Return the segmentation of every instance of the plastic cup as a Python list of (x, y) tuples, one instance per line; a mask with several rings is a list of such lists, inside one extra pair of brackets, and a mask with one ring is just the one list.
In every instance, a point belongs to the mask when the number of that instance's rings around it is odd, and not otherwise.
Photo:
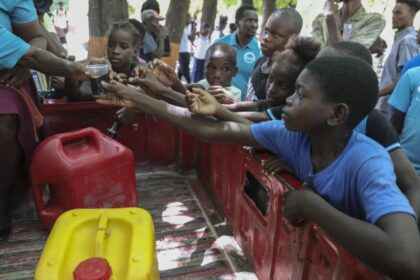
[(93, 96), (94, 95), (104, 95), (106, 94), (106, 90), (100, 85), (101, 81), (109, 81), (108, 76), (109, 66), (106, 64), (93, 64), (91, 65), (87, 65), (86, 67), (88, 71), (89, 75), (93, 78), (90, 81), (91, 88)]

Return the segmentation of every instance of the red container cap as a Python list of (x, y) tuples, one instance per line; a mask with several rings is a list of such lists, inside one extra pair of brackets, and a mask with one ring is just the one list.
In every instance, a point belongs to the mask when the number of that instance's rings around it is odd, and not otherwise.
[(74, 280), (109, 280), (112, 274), (112, 270), (109, 264), (106, 259), (100, 258), (90, 258), (80, 263), (73, 272)]

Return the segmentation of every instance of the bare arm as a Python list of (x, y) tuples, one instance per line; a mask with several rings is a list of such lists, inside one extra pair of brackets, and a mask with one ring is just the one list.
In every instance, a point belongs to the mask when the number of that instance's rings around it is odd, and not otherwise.
[(395, 108), (394, 107), (394, 112), (391, 117), (390, 121), (394, 128), (397, 132), (399, 134), (401, 134), (404, 123), (405, 115), (406, 114), (402, 112)]
[(397, 179), (397, 184), (403, 193), (405, 194), (414, 210), (417, 216), (420, 217), (420, 178), (417, 174), (412, 165), (410, 161), (405, 154), (402, 149), (397, 149), (390, 152), (391, 159), (392, 159)]
[(222, 122), (202, 116), (194, 115), (185, 108), (178, 107), (155, 99), (147, 95), (135, 88), (131, 87), (113, 81), (109, 84), (102, 82), (102, 84), (111, 94), (105, 97), (98, 97), (97, 102), (104, 104), (111, 104), (140, 110), (146, 113), (154, 115), (162, 120), (167, 122), (179, 128), (184, 130), (203, 141), (225, 143), (258, 147), (260, 146), (256, 141), (253, 136), (249, 125), (240, 124), (231, 122)]
[(47, 50), (58, 56), (56, 57), (65, 58), (67, 57), (67, 52), (60, 42), (56, 34), (48, 32), (45, 27), (42, 25), (40, 25), (44, 37), (46, 38), (47, 42)]
[(22, 24), (13, 24), (13, 32), (14, 34), (22, 39), (35, 48), (46, 49), (47, 47), (47, 42), (46, 38), (44, 38), (42, 30), (40, 25), (38, 19), (28, 23)]
[(257, 102), (251, 101), (241, 101), (231, 104), (224, 105), (227, 109), (233, 112), (234, 112), (255, 111), (257, 107)]
[(85, 73), (85, 68), (81, 63), (65, 60), (57, 57), (53, 54), (45, 50), (34, 48), (32, 46), (18, 62), (18, 65), (24, 67), (34, 69), (48, 75), (67, 76), (72, 76), (77, 79), (84, 80), (90, 79)]
[(254, 123), (262, 122), (265, 121), (269, 121), (271, 120), (268, 116), (266, 112), (237, 112), (238, 115), (245, 118)]
[(379, 91), (379, 95), (380, 97), (382, 96), (386, 96), (390, 95), (393, 91), (396, 85), (396, 83), (395, 82), (390, 85), (384, 88)]
[[(312, 220), (321, 227), (337, 241), (341, 245), (354, 255), (376, 270), (389, 276), (396, 279), (419, 279), (420, 275), (420, 268), (418, 265), (420, 258), (420, 242), (415, 220), (412, 216), (404, 213), (394, 213), (383, 216), (374, 225), (351, 217), (336, 209), (319, 196), (312, 192), (307, 190), (287, 192), (286, 205), (286, 216), (291, 214), (288, 208), (291, 203), (297, 203), (303, 209), (304, 217)], [(296, 196), (302, 197), (296, 202)]]

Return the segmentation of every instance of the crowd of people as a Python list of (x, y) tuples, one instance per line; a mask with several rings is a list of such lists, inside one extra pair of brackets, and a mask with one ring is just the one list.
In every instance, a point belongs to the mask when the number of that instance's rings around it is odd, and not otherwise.
[[(96, 96), (82, 63), (67, 60), (65, 52), (57, 42), (64, 43), (62, 37), (54, 37), (42, 26), (45, 9), (36, 10), (32, 0), (0, 2), (0, 36), (2, 43), (0, 47), (0, 177), (0, 241), (6, 239), (11, 227), (10, 214), (10, 194), (25, 171), (33, 150), (39, 141), (39, 131), (44, 120), (37, 108), (37, 98), (31, 82), (30, 68), (48, 75), (65, 77), (63, 89), (70, 100), (95, 100), (99, 103), (123, 107), (117, 114), (123, 123), (130, 125), (130, 116), (140, 111), (153, 115), (205, 141), (227, 143), (267, 149), (273, 156), (262, 164), (266, 172), (274, 173), (284, 169), (293, 172), (304, 184), (303, 189), (287, 192), (284, 203), (284, 215), (293, 226), (303, 219), (313, 220), (351, 253), (374, 269), (392, 278), (420, 279), (420, 241), (418, 216), (420, 212), (420, 127), (417, 118), (420, 114), (420, 37), (412, 23), (420, 7), (419, 0), (397, 0), (393, 9), (392, 26), (397, 32), (379, 80), (372, 67), (372, 54), (383, 52), (384, 43), (380, 36), (387, 21), (382, 15), (366, 11), (360, 0), (325, 1), (324, 12), (314, 19), (312, 37), (300, 36), (303, 19), (294, 8), (282, 8), (272, 13), (262, 29), (262, 36), (257, 40), (258, 14), (253, 6), (244, 5), (238, 8), (234, 19), (237, 30), (230, 34), (223, 33), (229, 20), (224, 16), (220, 16), (216, 29), (212, 31), (209, 23), (202, 23), (197, 33), (195, 20), (188, 16), (180, 43), (178, 69), (174, 69), (158, 59), (171, 53), (168, 31), (159, 23), (163, 19), (157, 2), (148, 0), (142, 8), (141, 22), (134, 20), (113, 25), (107, 40), (107, 59), (96, 59), (108, 63), (113, 71), (109, 81), (100, 82), (108, 94)], [(193, 68), (190, 72), (191, 53), (188, 45), (194, 42), (198, 45), (193, 57)]]

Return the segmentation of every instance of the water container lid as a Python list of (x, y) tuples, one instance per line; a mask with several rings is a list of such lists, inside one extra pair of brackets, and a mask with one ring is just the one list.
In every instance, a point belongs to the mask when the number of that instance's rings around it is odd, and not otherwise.
[(86, 260), (80, 263), (73, 272), (74, 280), (109, 280), (112, 274), (112, 270), (109, 264), (106, 259), (94, 257)]

